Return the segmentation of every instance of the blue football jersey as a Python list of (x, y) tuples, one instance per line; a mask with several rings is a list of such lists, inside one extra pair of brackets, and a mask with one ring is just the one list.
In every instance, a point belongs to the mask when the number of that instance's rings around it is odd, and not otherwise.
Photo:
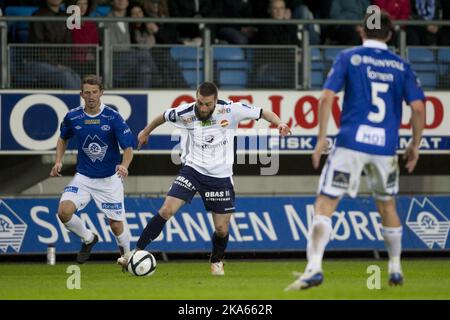
[(402, 117), (402, 104), (404, 99), (409, 105), (412, 101), (425, 99), (424, 93), (416, 76), (409, 64), (400, 57), (388, 50), (386, 45), (378, 41), (368, 40), (361, 46), (341, 52), (336, 59), (325, 83), (323, 88), (338, 92), (344, 87), (344, 99), (339, 132), (336, 138), (336, 146), (343, 147), (371, 154), (384, 155), (392, 155), (396, 153), (399, 129)]
[(91, 178), (102, 178), (109, 177), (115, 174), (116, 165), (121, 164), (121, 156), (119, 146), (123, 149), (130, 147), (135, 147), (135, 138), (128, 126), (119, 113), (110, 107), (102, 105), (100, 113), (95, 116), (91, 116), (84, 112), (83, 106), (70, 110), (65, 117), (60, 128), (60, 137), (65, 140), (75, 137), (76, 139), (78, 151), (77, 162), (77, 172)]

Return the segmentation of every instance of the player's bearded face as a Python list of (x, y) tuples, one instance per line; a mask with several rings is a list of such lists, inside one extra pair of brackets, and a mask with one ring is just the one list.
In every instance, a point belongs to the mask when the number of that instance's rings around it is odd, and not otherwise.
[(197, 100), (195, 107), (195, 111), (197, 118), (201, 121), (205, 121), (209, 119), (213, 113), (215, 109), (215, 107), (217, 100), (215, 96), (214, 95), (205, 97), (199, 94), (198, 93)]

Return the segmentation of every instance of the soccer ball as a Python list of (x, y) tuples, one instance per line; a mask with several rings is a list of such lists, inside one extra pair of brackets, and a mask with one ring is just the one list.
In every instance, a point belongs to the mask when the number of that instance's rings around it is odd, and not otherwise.
[(149, 252), (144, 250), (139, 250), (134, 252), (132, 256), (128, 259), (127, 268), (128, 272), (136, 276), (150, 276), (155, 272), (156, 268), (156, 260), (153, 255)]

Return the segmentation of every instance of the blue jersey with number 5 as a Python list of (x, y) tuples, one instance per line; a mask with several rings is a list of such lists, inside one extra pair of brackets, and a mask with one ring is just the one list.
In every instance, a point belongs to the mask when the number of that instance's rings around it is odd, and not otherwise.
[(393, 155), (396, 151), (398, 139), (398, 133), (402, 117), (402, 104), (404, 99), (409, 105), (412, 101), (425, 99), (424, 93), (416, 76), (408, 63), (398, 56), (388, 50), (386, 44), (372, 40), (367, 40), (362, 46), (343, 51), (337, 57), (325, 83), (324, 87), (337, 93), (344, 87), (344, 99), (339, 132), (336, 139), (336, 146), (343, 147), (371, 154), (384, 155)]

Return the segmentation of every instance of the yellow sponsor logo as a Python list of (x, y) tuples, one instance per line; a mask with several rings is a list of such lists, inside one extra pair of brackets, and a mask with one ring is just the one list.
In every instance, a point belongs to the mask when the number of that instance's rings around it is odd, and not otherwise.
[(84, 119), (84, 124), (90, 125), (95, 124), (100, 124), (100, 119), (86, 119), (85, 121)]

